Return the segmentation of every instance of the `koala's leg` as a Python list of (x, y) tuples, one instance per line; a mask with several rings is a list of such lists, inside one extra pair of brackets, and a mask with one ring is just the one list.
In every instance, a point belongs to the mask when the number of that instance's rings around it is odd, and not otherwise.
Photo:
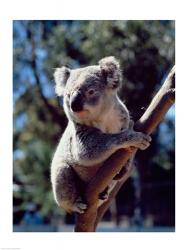
[(62, 167), (56, 171), (54, 179), (52, 179), (53, 189), (54, 194), (55, 198), (56, 201), (59, 206), (64, 208), (67, 212), (73, 212), (84, 213), (84, 212), (87, 207), (86, 203), (83, 201), (82, 196), (84, 189), (84, 184), (77, 175), (71, 166), (65, 166), (63, 167)]

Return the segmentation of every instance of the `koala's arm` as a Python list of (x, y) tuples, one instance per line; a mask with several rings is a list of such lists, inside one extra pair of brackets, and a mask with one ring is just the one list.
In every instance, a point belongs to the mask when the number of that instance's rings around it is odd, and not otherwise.
[(76, 137), (74, 146), (77, 148), (73, 151), (76, 152), (76, 157), (81, 164), (86, 165), (91, 165), (103, 162), (105, 160), (116, 151), (121, 148), (126, 148), (132, 146), (137, 147), (143, 150), (147, 148), (150, 145), (151, 137), (140, 132), (136, 132), (132, 130), (126, 129), (118, 133), (112, 134), (103, 133), (98, 129), (90, 127), (83, 126), (82, 128), (77, 130)]

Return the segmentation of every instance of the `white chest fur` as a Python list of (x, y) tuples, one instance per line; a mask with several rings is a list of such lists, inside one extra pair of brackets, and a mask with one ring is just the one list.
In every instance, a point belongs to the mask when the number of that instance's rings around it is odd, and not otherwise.
[(101, 120), (97, 122), (95, 122), (94, 126), (98, 128), (104, 133), (116, 133), (122, 130), (123, 129), (128, 128), (129, 124), (129, 113), (126, 107), (121, 101), (118, 97), (116, 100), (116, 102), (108, 112), (104, 114)]

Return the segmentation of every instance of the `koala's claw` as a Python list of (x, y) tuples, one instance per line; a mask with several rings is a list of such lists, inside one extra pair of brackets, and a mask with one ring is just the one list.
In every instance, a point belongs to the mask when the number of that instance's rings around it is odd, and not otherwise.
[(74, 211), (80, 213), (84, 213), (87, 208), (87, 204), (86, 204), (82, 202), (76, 202), (74, 205)]
[(136, 144), (135, 146), (142, 150), (145, 150), (148, 146), (149, 148), (150, 144), (151, 140), (152, 140), (150, 136), (145, 134), (141, 132), (136, 132), (137, 134), (136, 133), (137, 137), (137, 140), (135, 144)]
[(150, 146), (150, 143), (146, 142), (148, 143), (143, 143), (139, 145), (139, 148), (142, 150), (144, 150)]

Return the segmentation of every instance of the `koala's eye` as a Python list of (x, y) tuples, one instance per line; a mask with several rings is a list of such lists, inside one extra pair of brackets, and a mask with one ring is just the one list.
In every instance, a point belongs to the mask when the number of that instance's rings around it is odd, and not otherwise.
[(94, 89), (90, 89), (87, 91), (87, 95), (90, 97), (94, 95), (95, 94), (95, 90)]

